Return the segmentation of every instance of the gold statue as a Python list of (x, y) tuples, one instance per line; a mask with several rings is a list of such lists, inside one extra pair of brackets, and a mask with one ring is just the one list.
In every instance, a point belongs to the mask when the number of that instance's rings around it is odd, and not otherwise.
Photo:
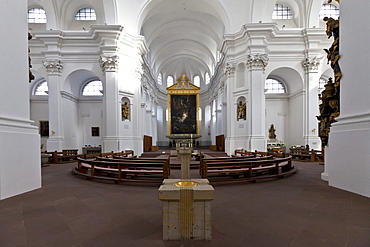
[(246, 118), (246, 103), (242, 103), (242, 101), (239, 101), (239, 103), (237, 109), (237, 120), (243, 119), (244, 121)]
[(273, 124), (271, 124), (269, 131), (269, 139), (276, 139), (276, 136), (275, 131), (276, 131)]
[(122, 121), (127, 120), (125, 119), (129, 119), (129, 106), (127, 102), (126, 101), (123, 105), (122, 103)]

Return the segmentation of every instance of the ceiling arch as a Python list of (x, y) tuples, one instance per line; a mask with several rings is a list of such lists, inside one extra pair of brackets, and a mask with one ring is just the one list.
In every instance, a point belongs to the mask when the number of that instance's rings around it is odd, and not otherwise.
[(186, 73), (190, 78), (196, 74), (202, 75), (206, 72), (212, 72), (217, 61), (217, 48), (228, 24), (226, 20), (224, 12), (216, 0), (201, 1), (193, 0), (186, 0), (176, 1), (170, 0), (158, 1), (154, 0), (147, 3), (141, 12), (142, 14), (139, 19), (140, 25), (140, 33), (145, 37), (149, 50), (147, 60), (155, 73), (162, 73), (166, 75), (179, 75)]

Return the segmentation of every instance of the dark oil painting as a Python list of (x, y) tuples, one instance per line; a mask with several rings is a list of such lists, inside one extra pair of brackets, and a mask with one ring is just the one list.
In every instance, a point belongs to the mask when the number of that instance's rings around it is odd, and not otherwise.
[(197, 120), (196, 101), (196, 95), (171, 95), (171, 134), (197, 134), (197, 123), (196, 118)]

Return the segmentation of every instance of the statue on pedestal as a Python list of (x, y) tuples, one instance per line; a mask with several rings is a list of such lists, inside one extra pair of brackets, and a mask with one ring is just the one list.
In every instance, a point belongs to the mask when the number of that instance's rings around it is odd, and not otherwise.
[(273, 124), (271, 124), (269, 131), (269, 139), (276, 139), (276, 134), (275, 133), (276, 129), (275, 129)]

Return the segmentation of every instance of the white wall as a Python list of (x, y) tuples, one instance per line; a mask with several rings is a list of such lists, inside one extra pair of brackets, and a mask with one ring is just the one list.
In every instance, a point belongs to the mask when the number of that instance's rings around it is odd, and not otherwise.
[[(34, 125), (40, 127), (40, 121), (47, 121), (49, 120), (49, 116), (48, 105), (47, 96), (30, 96), (34, 99), (32, 101), (31, 99), (30, 112), (30, 119), (34, 121)], [(44, 149), (42, 151), (46, 151), (46, 145), (47, 137), (41, 137), (40, 135), (40, 145), (44, 145)], [(40, 98), (44, 98), (41, 101)]]
[[(103, 145), (101, 140), (102, 136), (102, 109), (103, 111), (102, 101), (96, 100), (98, 101), (80, 101), (79, 106), (80, 133), (82, 142), (81, 146), (89, 145), (93, 147), (96, 146)], [(100, 127), (100, 137), (92, 137), (91, 127)]]
[(323, 179), (328, 181), (329, 185), (370, 197), (370, 110), (369, 112), (370, 99), (369, 95), (370, 87), (368, 75), (370, 60), (369, 51), (370, 27), (364, 23), (370, 23), (370, 18), (367, 12), (368, 0), (358, 0), (355, 5), (349, 1), (341, 1), (340, 42), (340, 51), (341, 57), (339, 62), (343, 76), (341, 80), (340, 108), (341, 106), (340, 116), (332, 127), (329, 136), (329, 143), (326, 149), (325, 164), (325, 171), (322, 175)]
[(272, 123), (276, 129), (276, 133), (277, 139), (284, 142), (284, 144), (286, 144), (290, 142), (286, 136), (287, 122), (287, 115), (289, 107), (289, 104), (287, 99), (266, 99), (266, 124), (265, 128), (266, 132), (266, 136), (268, 139), (268, 131)]
[(28, 43), (27, 36), (28, 30), (26, 18), (27, 8), (27, 0), (10, 1), (10, 0), (0, 1), (0, 31), (2, 34), (0, 50), (0, 69), (1, 79), (0, 102), (0, 155), (1, 159), (0, 166), (0, 199), (3, 199), (36, 189), (41, 187), (41, 169), (40, 140), (38, 132), (38, 128), (32, 125), (33, 123), (30, 119), (30, 113), (28, 71)]

